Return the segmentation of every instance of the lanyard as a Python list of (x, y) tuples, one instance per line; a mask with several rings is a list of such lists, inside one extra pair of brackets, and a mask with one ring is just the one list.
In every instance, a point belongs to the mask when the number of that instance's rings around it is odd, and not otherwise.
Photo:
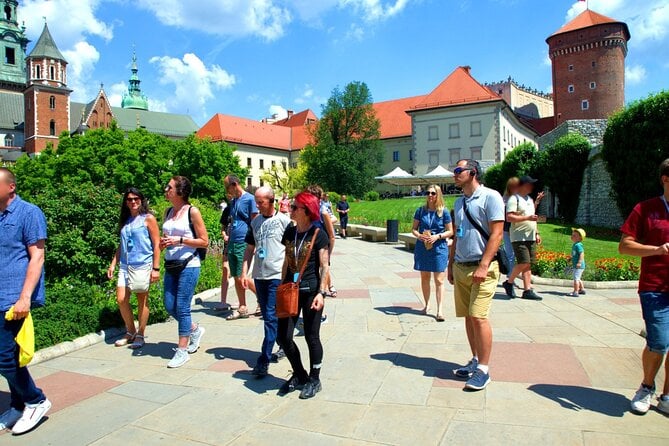
[(297, 241), (297, 236), (298, 232), (296, 227), (294, 246), (295, 256), (296, 267), (299, 263), (299, 259), (298, 254), (301, 250), (301, 248), (311, 228), (311, 225), (304, 234), (302, 238), (302, 240), (298, 246)]
[(661, 197), (661, 198), (663, 202), (668, 214), (669, 214), (669, 204), (663, 194)]

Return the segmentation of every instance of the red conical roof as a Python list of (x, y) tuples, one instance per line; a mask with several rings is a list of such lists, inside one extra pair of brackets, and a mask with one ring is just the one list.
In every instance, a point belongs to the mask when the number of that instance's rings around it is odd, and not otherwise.
[(604, 24), (613, 23), (625, 25), (626, 39), (629, 40), (630, 34), (626, 24), (613, 19), (588, 9), (587, 9), (572, 20), (563, 26), (548, 38), (561, 34), (576, 30)]

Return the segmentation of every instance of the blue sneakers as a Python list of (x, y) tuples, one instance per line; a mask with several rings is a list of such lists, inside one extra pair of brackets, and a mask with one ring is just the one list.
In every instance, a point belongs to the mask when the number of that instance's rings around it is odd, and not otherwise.
[(491, 381), (489, 373), (484, 373), (481, 369), (477, 368), (469, 380), (466, 382), (465, 387), (466, 389), (475, 390), (481, 390), (485, 388)]
[(478, 364), (478, 360), (476, 358), (472, 358), (467, 364), (468, 365), (453, 370), (453, 372), (456, 377), (466, 379), (471, 377), (477, 369)]

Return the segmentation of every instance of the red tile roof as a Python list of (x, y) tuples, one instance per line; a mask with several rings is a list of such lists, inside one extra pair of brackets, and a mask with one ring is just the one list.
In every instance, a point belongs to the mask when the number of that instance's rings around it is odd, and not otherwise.
[(561, 34), (576, 30), (598, 25), (610, 23), (619, 23), (624, 25), (626, 33), (626, 37), (629, 41), (630, 34), (626, 24), (624, 22), (620, 22), (608, 17), (588, 9), (587, 9), (572, 20), (563, 26), (548, 38)]
[(430, 93), (420, 102), (410, 107), (409, 111), (429, 109), (446, 107), (471, 103), (478, 103), (503, 100), (500, 96), (481, 84), (472, 77), (468, 66), (461, 66), (456, 69)]
[(289, 127), (293, 127), (304, 126), (310, 123), (317, 121), (318, 119), (314, 112), (309, 109), (303, 111), (293, 115), (281, 120), (274, 122), (273, 125), (277, 125)]
[(291, 142), (291, 127), (277, 126), (256, 121), (244, 118), (217, 113), (201, 128), (197, 131), (196, 135), (201, 138), (210, 137), (212, 141), (223, 141), (234, 144), (244, 144), (279, 149), (289, 151), (292, 149)]
[(376, 114), (376, 118), (380, 121), (380, 138), (383, 139), (401, 137), (407, 137), (412, 135), (412, 130), (411, 117), (406, 112), (410, 107), (423, 100), (425, 95), (417, 96), (387, 101), (374, 103), (373, 106)]

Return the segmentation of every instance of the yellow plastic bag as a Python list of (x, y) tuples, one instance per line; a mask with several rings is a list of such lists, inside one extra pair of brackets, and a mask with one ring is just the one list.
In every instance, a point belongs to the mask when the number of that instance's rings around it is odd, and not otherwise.
[[(30, 363), (34, 355), (35, 350), (34, 341), (34, 327), (31, 313), (28, 313), (24, 320), (23, 324), (15, 339), (16, 343), (18, 344), (20, 349), (19, 354), (19, 367), (25, 367)], [(5, 319), (8, 320), (12, 320), (13, 318), (14, 307), (13, 306), (6, 312)]]

